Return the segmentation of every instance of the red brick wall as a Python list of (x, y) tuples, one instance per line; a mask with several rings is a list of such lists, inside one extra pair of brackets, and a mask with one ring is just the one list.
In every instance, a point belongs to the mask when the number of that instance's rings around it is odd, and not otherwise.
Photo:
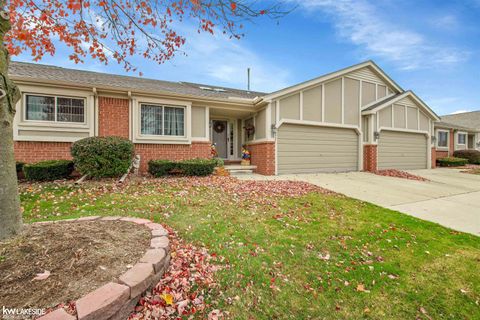
[(446, 157), (448, 157), (449, 153), (449, 151), (443, 151), (435, 150), (435, 149), (431, 152), (435, 154), (435, 158), (438, 159)]
[(257, 166), (255, 172), (264, 175), (275, 175), (275, 142), (265, 142), (263, 143), (248, 144), (248, 148), (251, 153), (251, 164)]
[(17, 141), (14, 143), (15, 157), (16, 161), (19, 161), (27, 163), (31, 163), (46, 160), (71, 159), (70, 149), (72, 144), (68, 142), (43, 142), (21, 141)]
[(432, 169), (436, 168), (436, 156), (437, 158), (435, 147), (432, 147), (431, 152), (431, 167)]
[(377, 170), (377, 145), (364, 145), (363, 164), (363, 170), (366, 171), (372, 172)]
[(98, 107), (99, 115), (98, 124), (99, 136), (119, 136), (129, 139), (129, 100), (125, 99), (106, 97), (98, 97)]
[(183, 160), (197, 158), (211, 158), (211, 146), (210, 142), (192, 142), (192, 145), (153, 144), (135, 144), (135, 153), (141, 155), (141, 163), (140, 170), (142, 173), (146, 173), (148, 169), (148, 162), (153, 159), (179, 160)]

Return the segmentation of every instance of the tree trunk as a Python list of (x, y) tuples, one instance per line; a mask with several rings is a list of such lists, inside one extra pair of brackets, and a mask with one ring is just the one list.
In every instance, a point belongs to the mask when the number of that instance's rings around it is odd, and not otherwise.
[(11, 26), (8, 12), (4, 11), (5, 5), (5, 1), (0, 1), (1, 10), (0, 13), (0, 240), (7, 238), (19, 233), (22, 227), (22, 214), (21, 214), (16, 171), (16, 165), (14, 155), (13, 128), (13, 121), (15, 113), (15, 106), (20, 98), (20, 92), (17, 86), (8, 78), (9, 53), (4, 46), (4, 36), (9, 31)]

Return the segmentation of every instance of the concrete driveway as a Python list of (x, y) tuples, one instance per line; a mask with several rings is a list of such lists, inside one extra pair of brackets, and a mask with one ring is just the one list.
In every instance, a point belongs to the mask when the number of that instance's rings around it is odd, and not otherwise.
[(416, 181), (390, 177), (385, 177), (363, 172), (308, 174), (285, 175), (274, 177), (253, 176), (248, 178), (262, 179), (302, 180), (342, 194), (414, 216), (426, 220), (438, 223), (446, 227), (480, 236), (480, 175), (462, 173), (458, 170), (438, 168), (431, 170), (416, 170), (408, 172), (430, 179), (428, 182)]

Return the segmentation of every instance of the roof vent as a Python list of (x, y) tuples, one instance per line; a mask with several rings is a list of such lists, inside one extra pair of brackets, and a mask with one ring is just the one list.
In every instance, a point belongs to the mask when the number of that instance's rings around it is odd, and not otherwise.
[(215, 88), (204, 86), (200, 86), (198, 87), (202, 90), (210, 91), (219, 92), (226, 92), (226, 90), (222, 88)]

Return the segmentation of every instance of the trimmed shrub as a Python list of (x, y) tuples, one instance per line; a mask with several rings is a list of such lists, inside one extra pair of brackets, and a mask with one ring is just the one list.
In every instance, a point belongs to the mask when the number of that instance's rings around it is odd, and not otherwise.
[(16, 162), (16, 169), (17, 179), (21, 179), (25, 178), (25, 176), (23, 172), (23, 168), (25, 164), (24, 162)]
[(111, 136), (109, 137), (91, 137), (82, 139), (74, 143), (71, 150), (76, 169), (83, 175), (87, 175), (93, 178), (116, 177), (120, 176), (126, 173), (132, 163), (132, 159), (134, 155), (134, 144), (129, 140), (124, 138)]
[(167, 175), (171, 173), (177, 173), (182, 174), (188, 176), (206, 176), (212, 174), (218, 162), (212, 159), (190, 159), (192, 160), (187, 160), (176, 162), (168, 160), (153, 160), (149, 161), (148, 165), (148, 169), (149, 173), (155, 177), (159, 177)]
[(211, 160), (215, 163), (215, 167), (224, 167), (224, 160), (220, 158), (216, 157)]
[(25, 164), (23, 167), (23, 171), (25, 175), (26, 179), (33, 181), (50, 181), (68, 178), (74, 170), (74, 166), (73, 161), (67, 160), (49, 160), (31, 164)]
[(207, 176), (213, 173), (216, 166), (216, 161), (209, 159), (193, 159), (181, 161), (177, 163), (176, 168), (179, 169), (182, 174), (189, 176)]
[(460, 158), (467, 159), (470, 164), (480, 164), (480, 151), (474, 150), (458, 150), (453, 153), (454, 157)]
[(16, 162), (16, 168), (17, 176), (18, 174), (23, 172), (23, 168), (25, 164), (24, 162)]
[(173, 162), (168, 160), (150, 160), (148, 163), (148, 171), (151, 175), (155, 177), (159, 177), (167, 175), (176, 167), (176, 163)]
[(452, 157), (447, 157), (445, 158), (441, 158), (437, 160), (440, 166), (445, 167), (453, 167), (462, 166), (468, 163), (468, 161), (467, 159)]

